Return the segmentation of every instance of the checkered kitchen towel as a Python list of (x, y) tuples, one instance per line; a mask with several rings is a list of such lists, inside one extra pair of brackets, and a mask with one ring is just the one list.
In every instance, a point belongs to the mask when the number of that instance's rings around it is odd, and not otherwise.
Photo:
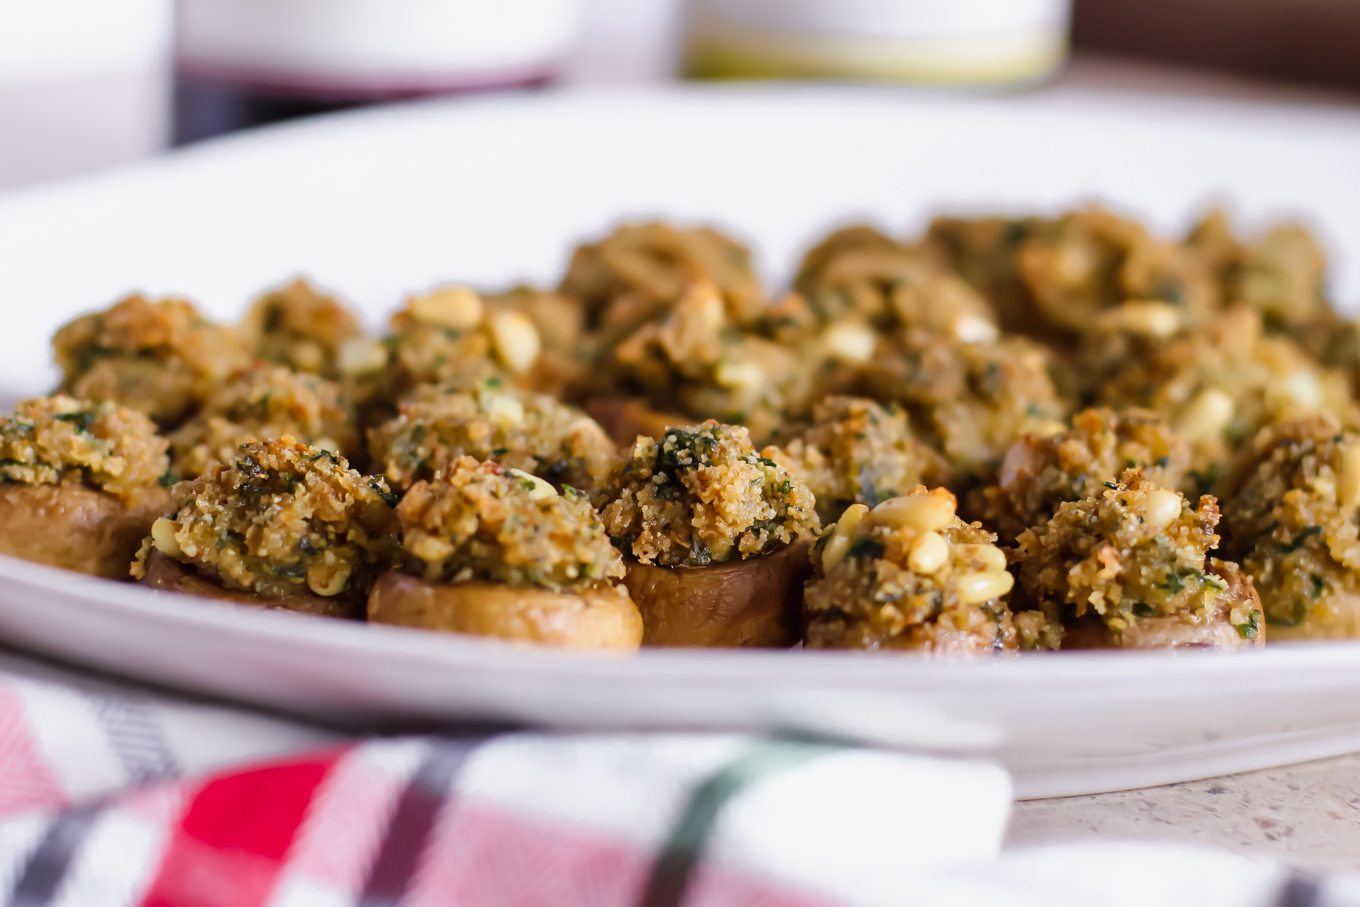
[(1057, 848), (996, 859), (1009, 805), (1009, 782), (994, 766), (803, 742), (720, 735), (554, 735), (534, 732), (353, 740), (285, 720), (47, 671), (22, 660), (0, 658), (0, 902), (15, 905), (203, 905), (207, 907), (274, 905), (867, 905), (1278, 905), (1360, 904), (1360, 887), (1344, 880), (1309, 880), (1229, 855), (1165, 848), (1097, 847)]

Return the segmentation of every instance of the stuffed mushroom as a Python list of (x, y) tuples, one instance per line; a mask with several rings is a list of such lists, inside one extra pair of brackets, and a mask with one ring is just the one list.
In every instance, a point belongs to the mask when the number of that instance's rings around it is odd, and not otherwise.
[(113, 579), (127, 579), (128, 567), (149, 527), (165, 508), (170, 497), (163, 486), (169, 466), (166, 441), (157, 435), (153, 423), (142, 413), (108, 402), (94, 403), (60, 395), (24, 401), (0, 421), (0, 553), (70, 570)]
[(233, 461), (243, 443), (289, 435), (305, 443), (351, 457), (359, 451), (356, 415), (337, 384), (317, 375), (296, 372), (281, 366), (259, 365), (237, 375), (207, 395), (199, 412), (170, 434), (175, 474), (182, 479), (193, 479), (211, 470), (216, 465)]
[(191, 303), (178, 299), (151, 300), (141, 296), (130, 296), (104, 311), (82, 316), (61, 327), (52, 339), (55, 358), (64, 375), (60, 389), (82, 399), (114, 402), (145, 413), (162, 426), (175, 426), (192, 413), (221, 382), (250, 363), (250, 355), (238, 335), (229, 328), (209, 322)]
[(397, 501), (382, 478), (362, 475), (337, 454), (285, 437), (241, 445), (234, 458), (192, 481), (176, 484), (168, 513), (154, 522), (133, 567), (133, 575), (152, 588), (216, 597), (248, 605), (349, 618), (362, 618), (367, 595), (378, 577), (395, 565), (398, 553)]
[(606, 531), (627, 560), (625, 582), (642, 612), (648, 645), (729, 646), (789, 646), (798, 640), (800, 587), (807, 571), (807, 545), (819, 525), (813, 495), (804, 483), (778, 464), (769, 451), (757, 452), (745, 428), (709, 421), (694, 427), (669, 429), (658, 438), (640, 438), (619, 461), (596, 494)]
[(619, 583), (624, 567), (585, 495), (569, 487), (560, 492), (544, 480), (519, 470), (466, 457), (455, 460), (431, 479), (418, 482), (405, 495), (398, 508), (405, 557), (404, 569), (381, 578), (369, 599), (368, 618), (373, 622), (575, 648), (635, 650), (642, 638), (642, 620), (627, 591)]
[(1060, 505), (1050, 520), (1021, 534), (1013, 558), (1017, 566), (1018, 591), (1013, 608), (1036, 610), (1063, 629), (1063, 648), (1203, 648), (1230, 649), (1262, 645), (1266, 635), (1261, 603), (1250, 580), (1236, 564), (1209, 556), (1220, 540), (1215, 530), (1221, 516), (1214, 498), (1205, 496), (1194, 506), (1178, 491), (1155, 484), (1135, 468), (1104, 484), (1098, 492)]
[(1342, 430), (1336, 422), (1317, 416), (1268, 427), (1257, 436), (1236, 474), (1228, 479), (1224, 501), (1226, 549), (1251, 577), (1262, 599), (1272, 639), (1360, 637), (1360, 433)]
[(996, 653), (1053, 646), (1053, 635), (1042, 614), (1012, 615), (1004, 599), (1015, 584), (1002, 551), (994, 545), (996, 537), (976, 523), (968, 524), (957, 518), (955, 497), (947, 491), (919, 486), (907, 494), (884, 501), (872, 508), (854, 503), (818, 542), (813, 554), (814, 576), (806, 587), (806, 645), (810, 648), (915, 651), (944, 655)]
[(1167, 487), (1178, 488), (1186, 476), (1190, 457), (1188, 445), (1153, 412), (1138, 409), (1120, 410), (1088, 409), (1073, 417), (1071, 428), (1054, 435), (1028, 435), (1013, 444), (1002, 461), (996, 484), (983, 491), (983, 515), (1008, 544), (1026, 529), (1045, 523), (1063, 502), (1076, 501), (1099, 492), (1105, 483), (1116, 479), (1126, 468), (1141, 468), (1146, 479)]
[(247, 346), (257, 358), (301, 372), (317, 374), (333, 379), (341, 377), (340, 364), (347, 346), (362, 341), (363, 331), (357, 317), (334, 297), (319, 290), (306, 280), (299, 278), (265, 293), (251, 305), (241, 324), (241, 332)]

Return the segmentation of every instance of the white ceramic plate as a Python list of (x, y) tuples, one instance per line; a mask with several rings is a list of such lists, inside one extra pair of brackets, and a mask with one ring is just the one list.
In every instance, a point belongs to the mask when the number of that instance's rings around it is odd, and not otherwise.
[[(0, 388), (10, 395), (42, 392), (52, 379), (45, 341), (58, 322), (80, 310), (101, 306), (130, 288), (191, 293), (217, 314), (232, 315), (259, 287), (300, 271), (344, 291), (377, 320), (404, 292), (447, 278), (492, 285), (558, 274), (571, 243), (621, 218), (652, 215), (716, 221), (751, 239), (766, 261), (787, 264), (812, 236), (835, 222), (867, 216), (901, 232), (919, 226), (935, 210), (1053, 209), (1093, 197), (1112, 201), (1166, 229), (1179, 228), (1208, 201), (1228, 201), (1247, 222), (1304, 211), (1336, 249), (1360, 247), (1360, 116), (1346, 108), (1277, 108), (1167, 100), (1135, 103), (1070, 91), (1007, 98), (937, 99), (870, 91), (712, 89), (656, 94), (556, 95), (422, 105), (330, 119), (224, 141), (135, 170), (0, 199)], [(580, 727), (780, 727), (1002, 758), (1026, 797), (1092, 792), (1202, 777), (1360, 749), (1360, 643), (1281, 647), (1254, 654), (1066, 654), (963, 663), (837, 653), (653, 651), (628, 660), (523, 650), (478, 641), (282, 615), (174, 598), (0, 558), (0, 636), (20, 645), (162, 683), (358, 723), (491, 718)], [(1345, 300), (1357, 294), (1357, 260), (1337, 253), (1337, 290)]]

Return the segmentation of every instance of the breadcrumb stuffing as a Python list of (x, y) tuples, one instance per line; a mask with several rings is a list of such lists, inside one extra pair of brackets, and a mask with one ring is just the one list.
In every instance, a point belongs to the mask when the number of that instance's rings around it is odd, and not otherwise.
[(1220, 516), (1216, 499), (1204, 495), (1195, 507), (1179, 493), (1149, 481), (1137, 469), (1126, 471), (1091, 496), (1061, 504), (1050, 521), (1021, 533), (1015, 560), (1018, 565), (1018, 594), (1011, 604), (1040, 610), (1053, 621), (1069, 625), (1086, 617), (1097, 617), (1112, 633), (1124, 633), (1146, 618), (1176, 617), (1191, 625), (1225, 621), (1236, 627), (1243, 639), (1255, 639), (1262, 623), (1257, 599), (1237, 596), (1222, 563), (1209, 560), (1209, 552), (1219, 545), (1216, 529)]
[(1336, 422), (1319, 416), (1270, 426), (1258, 435), (1237, 474), (1229, 480), (1224, 499), (1226, 550), (1252, 578), (1261, 597), (1269, 624), (1291, 636), (1360, 636), (1360, 484), (1360, 433), (1342, 430)]
[(249, 364), (251, 358), (239, 336), (229, 328), (209, 322), (191, 303), (178, 299), (150, 300), (141, 296), (130, 296), (104, 311), (81, 316), (60, 328), (53, 339), (54, 354), (63, 374), (62, 389), (79, 398), (100, 401), (108, 400), (146, 413), (163, 425), (174, 425), (195, 409), (220, 382)]
[(800, 409), (809, 393), (812, 374), (794, 350), (743, 328), (728, 316), (716, 284), (701, 282), (690, 285), (675, 301), (657, 305), (654, 316), (600, 350), (600, 365), (585, 384), (584, 397), (638, 396), (662, 411), (677, 411), (696, 421), (709, 418), (746, 425), (757, 438), (766, 438), (780, 427), (789, 411)]
[(770, 449), (757, 453), (746, 428), (709, 421), (692, 428), (669, 428), (659, 439), (640, 438), (616, 465), (597, 494), (606, 531), (620, 549), (645, 564), (668, 566), (700, 566), (759, 556), (818, 529), (814, 496), (806, 484), (776, 462)]
[(334, 297), (319, 290), (302, 277), (267, 292), (252, 304), (241, 324), (241, 330), (247, 345), (257, 358), (302, 372), (319, 374), (333, 379), (339, 377), (342, 351), (347, 343), (362, 336), (363, 332), (357, 317)]
[(1260, 314), (1242, 306), (1224, 312), (1215, 321), (1167, 339), (1130, 344), (1117, 335), (1093, 335), (1084, 355), (1082, 371), (1095, 378), (1094, 396), (1106, 406), (1150, 408), (1172, 425), (1191, 443), (1191, 466), (1201, 490), (1213, 490), (1216, 481), (1231, 468), (1236, 454), (1263, 426), (1315, 414), (1325, 414), (1348, 426), (1360, 425), (1360, 412), (1344, 375), (1321, 366), (1286, 336), (1264, 336)]
[(396, 501), (383, 479), (359, 474), (339, 455), (285, 437), (242, 445), (233, 460), (190, 482), (181, 482), (172, 489), (174, 505), (167, 518), (155, 525), (132, 570), (135, 577), (143, 576), (145, 559), (153, 546), (227, 588), (278, 598), (307, 591), (324, 597), (365, 595), (378, 576), (395, 565), (398, 552)]
[(675, 300), (694, 282), (709, 282), (716, 286), (728, 310), (736, 317), (761, 308), (764, 300), (747, 248), (732, 238), (710, 228), (682, 228), (660, 223), (624, 224), (602, 239), (576, 248), (559, 289), (564, 294), (578, 298), (585, 306), (590, 327), (610, 337), (625, 333), (652, 316), (662, 306)]
[(495, 378), (467, 387), (431, 386), (400, 406), (397, 417), (369, 432), (370, 451), (376, 470), (384, 473), (394, 488), (402, 490), (447, 468), (464, 455), (495, 462), (536, 475), (558, 486), (567, 485), (593, 490), (610, 466), (616, 454), (615, 446), (600, 426), (581, 411), (546, 395), (514, 389)]
[(398, 506), (408, 570), (432, 583), (457, 583), (477, 580), (554, 590), (595, 587), (623, 577), (623, 563), (605, 533), (598, 516), (583, 493), (567, 487), (560, 494), (542, 480), (498, 464), (462, 456), (430, 480), (415, 483)]
[(784, 442), (773, 457), (805, 482), (816, 497), (818, 514), (823, 522), (834, 522), (850, 504), (861, 503), (872, 506), (926, 482), (939, 482), (946, 473), (944, 461), (934, 450), (913, 435), (905, 412), (895, 404), (880, 404), (862, 397), (830, 397), (814, 406), (810, 425)]
[(864, 369), (857, 383), (876, 399), (897, 401), (909, 412), (912, 425), (932, 447), (942, 453), (951, 466), (951, 484), (962, 488), (992, 473), (1011, 444), (1027, 433), (1050, 433), (1064, 424), (1071, 406), (1054, 381), (1055, 363), (1046, 348), (1022, 338), (1010, 337), (994, 342), (968, 343), (951, 336), (913, 331), (895, 342), (891, 349)]
[(169, 468), (167, 442), (156, 434), (155, 426), (144, 414), (110, 402), (94, 403), (59, 394), (22, 401), (0, 423), (0, 482), (32, 485), (59, 484), (70, 480), (109, 493), (129, 503), (151, 488), (159, 487)]
[(1012, 585), (1003, 554), (994, 544), (996, 537), (976, 523), (965, 523), (954, 514), (954, 497), (942, 489), (930, 493), (921, 485), (902, 497), (891, 499), (872, 511), (860, 505), (846, 512), (836, 526), (830, 527), (813, 552), (815, 574), (805, 593), (806, 643), (811, 648), (917, 650), (936, 653), (993, 652), (1055, 647), (1054, 637), (1041, 614), (1030, 614), (1017, 622), (1004, 600)]
[(1189, 445), (1153, 412), (1137, 409), (1121, 410), (1088, 409), (1074, 415), (1070, 429), (1050, 436), (1027, 436), (1014, 444), (1003, 459), (997, 483), (985, 490), (984, 519), (996, 527), (1009, 542), (1026, 529), (1046, 522), (1063, 502), (1080, 500), (1100, 491), (1105, 483), (1116, 480), (1125, 469), (1141, 468), (1146, 479), (1167, 488), (1180, 488), (1190, 464)]
[(294, 372), (282, 366), (261, 366), (255, 367), (212, 391), (201, 410), (170, 436), (176, 474), (181, 478), (193, 478), (205, 473), (218, 464), (232, 462), (244, 443), (290, 435), (305, 443), (337, 453), (350, 454), (359, 446), (355, 416), (337, 384), (316, 375)]

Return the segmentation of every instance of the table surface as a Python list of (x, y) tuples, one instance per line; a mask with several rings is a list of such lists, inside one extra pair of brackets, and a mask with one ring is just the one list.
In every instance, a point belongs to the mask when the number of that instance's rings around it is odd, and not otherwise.
[(1141, 790), (1017, 803), (1006, 840), (1008, 848), (1085, 839), (1111, 839), (1195, 843), (1278, 860), (1307, 870), (1360, 870), (1360, 753), (1293, 766)]
[[(1007, 843), (1012, 847), (1091, 838), (1195, 842), (1279, 859), (1302, 868), (1360, 870), (1360, 754), (1296, 766), (1145, 790), (1021, 803), (1015, 808)], [(22, 185), (120, 163), (154, 152), (163, 126), (157, 71), (148, 68), (112, 79), (102, 75), (31, 86), (0, 85), (0, 122), (52, 122), (50, 110), (65, 110), (58, 127), (28, 132), (30, 142), (0, 157), (0, 187)], [(1182, 96), (1357, 103), (1351, 96), (1293, 89), (1182, 70), (1094, 58), (1076, 59), (1054, 84), (1100, 89), (1116, 96)], [(597, 65), (585, 68), (571, 81), (588, 84), (609, 81), (654, 81), (656, 59), (631, 61), (629, 72), (602, 72)], [(82, 125), (101, 132), (102, 142), (92, 144), (82, 138)], [(123, 110), (111, 133), (107, 110)]]

